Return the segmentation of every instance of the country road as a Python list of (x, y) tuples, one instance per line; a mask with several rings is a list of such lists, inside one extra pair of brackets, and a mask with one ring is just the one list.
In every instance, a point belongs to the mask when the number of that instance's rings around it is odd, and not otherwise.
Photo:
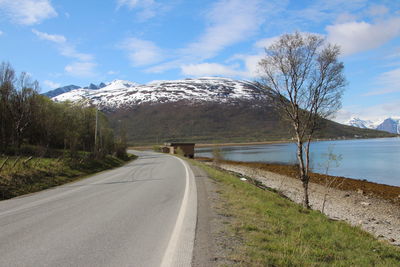
[(148, 152), (133, 151), (140, 158), (120, 168), (100, 173), (89, 178), (41, 192), (0, 202), (0, 266), (190, 266), (192, 256), (197, 214), (197, 202), (196, 187), (192, 171), (184, 161), (176, 157)]

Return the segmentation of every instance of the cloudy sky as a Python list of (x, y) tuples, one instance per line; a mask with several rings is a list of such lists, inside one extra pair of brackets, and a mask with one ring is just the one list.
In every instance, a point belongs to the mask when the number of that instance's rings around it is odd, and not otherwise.
[(331, 42), (341, 45), (342, 51), (341, 59), (345, 64), (345, 70), (349, 85), (343, 99), (343, 108), (335, 119), (339, 121), (344, 121), (355, 115), (365, 119), (375, 120), (390, 116), (400, 117), (400, 1), (332, 0), (311, 1), (307, 0), (161, 0), (87, 0), (81, 1), (59, 0), (0, 0), (0, 61), (9, 61), (17, 71), (26, 71), (39, 81), (43, 92), (64, 85), (73, 84), (84, 86), (93, 83), (122, 79), (143, 83), (155, 80), (205, 76), (221, 76), (252, 80), (257, 76), (257, 63), (263, 56), (264, 48), (282, 34), (297, 31), (322, 34)]

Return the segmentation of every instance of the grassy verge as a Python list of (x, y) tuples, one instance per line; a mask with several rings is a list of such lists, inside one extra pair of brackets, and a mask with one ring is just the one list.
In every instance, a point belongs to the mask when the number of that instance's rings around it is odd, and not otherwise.
[[(91, 174), (105, 170), (121, 166), (127, 161), (134, 159), (137, 156), (130, 155), (129, 159), (124, 160), (111, 156), (107, 156), (103, 159), (93, 159), (82, 154), (78, 159), (64, 158), (47, 158), (9, 157), (8, 160), (0, 171), (0, 200), (6, 199), (38, 191), (80, 179), (85, 176)], [(5, 157), (0, 157), (0, 167), (6, 159)]]
[(229, 223), (229, 231), (240, 240), (241, 245), (234, 250), (229, 257), (231, 261), (237, 262), (239, 266), (388, 266), (399, 266), (400, 260), (400, 250), (384, 242), (376, 240), (373, 236), (344, 222), (331, 220), (319, 212), (307, 210), (272, 191), (263, 190), (251, 184), (241, 181), (235, 176), (226, 172), (215, 169), (200, 163), (194, 163), (200, 165), (219, 186), (220, 199), (223, 203), (221, 213), (232, 218)]
[[(325, 186), (331, 181), (330, 187), (348, 191), (357, 191), (362, 190), (363, 194), (381, 198), (388, 200), (395, 204), (400, 205), (400, 187), (376, 183), (363, 180), (334, 176), (310, 172), (310, 181)], [(228, 161), (223, 161), (220, 163), (224, 163), (232, 165), (246, 167), (268, 171), (295, 178), (298, 178), (298, 167), (294, 165), (275, 164), (267, 163), (248, 162)]]

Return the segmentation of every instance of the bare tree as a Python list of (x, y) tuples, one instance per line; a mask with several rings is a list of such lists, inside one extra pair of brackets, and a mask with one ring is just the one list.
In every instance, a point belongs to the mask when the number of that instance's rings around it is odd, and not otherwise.
[(10, 102), (12, 98), (13, 93), (14, 89), (14, 85), (16, 78), (15, 71), (9, 63), (2, 62), (0, 65), (0, 151), (4, 151), (8, 146), (10, 142), (10, 132), (12, 132), (12, 126), (13, 122), (11, 118), (11, 114), (12, 108)]
[(12, 112), (12, 117), (15, 125), (13, 131), (15, 136), (14, 141), (18, 149), (20, 148), (24, 134), (33, 119), (33, 109), (35, 97), (38, 93), (38, 81), (31, 82), (29, 77), (26, 72), (22, 72), (17, 82), (17, 87), (14, 93), (12, 104), (13, 107)]
[(313, 136), (322, 119), (327, 118), (333, 114), (340, 108), (343, 91), (347, 83), (343, 73), (344, 65), (338, 59), (340, 52), (339, 46), (327, 44), (320, 35), (296, 33), (282, 35), (279, 39), (266, 49), (266, 56), (259, 63), (260, 69), (260, 78), (259, 85), (275, 93), (275, 105), (279, 110), (292, 125), (297, 146), (297, 158), (299, 169), (299, 178), (302, 182), (304, 191), (303, 207), (309, 208), (308, 190), (309, 178), (309, 165), (310, 161), (309, 150)]

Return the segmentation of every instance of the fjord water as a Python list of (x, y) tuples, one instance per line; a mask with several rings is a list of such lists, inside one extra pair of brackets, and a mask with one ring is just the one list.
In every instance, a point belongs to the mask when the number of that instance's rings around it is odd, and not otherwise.
[[(372, 182), (397, 186), (400, 186), (400, 138), (382, 138), (378, 139), (337, 140), (333, 141), (318, 141), (311, 144), (310, 151), (312, 172), (325, 173), (328, 160), (328, 155), (330, 152), (335, 155), (341, 157), (337, 165), (333, 160), (329, 164), (328, 174), (336, 176), (341, 176), (358, 179), (365, 179)], [(296, 145), (293, 143), (284, 143), (280, 144), (274, 144), (243, 146), (238, 146), (220, 147), (221, 151), (226, 160), (249, 162), (264, 162), (269, 163), (292, 164), (296, 163)], [(200, 148), (196, 150), (196, 156), (212, 157), (212, 148)]]

